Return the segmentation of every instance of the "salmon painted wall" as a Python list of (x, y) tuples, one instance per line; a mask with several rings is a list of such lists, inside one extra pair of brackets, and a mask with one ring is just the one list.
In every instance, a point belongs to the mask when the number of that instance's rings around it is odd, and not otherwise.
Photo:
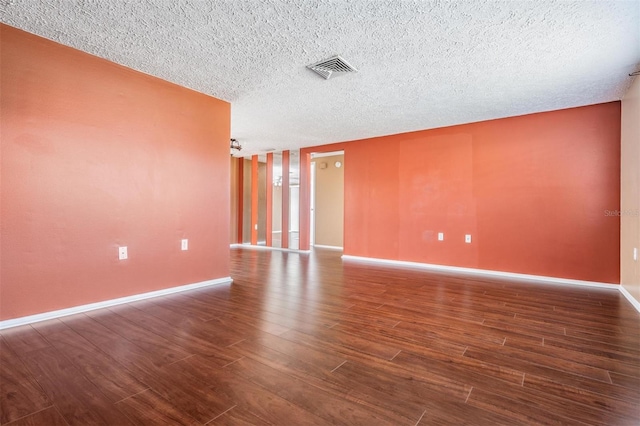
[(239, 168), (240, 160), (235, 157), (230, 157), (230, 240), (230, 244), (234, 244), (238, 243), (238, 227), (239, 187)]
[[(597, 105), (402, 134), (305, 149), (303, 154), (345, 149), (345, 204), (344, 253), (350, 255), (611, 283), (620, 283), (619, 262), (620, 224), (619, 217), (605, 214), (620, 209), (620, 102)], [(472, 244), (464, 243), (465, 234), (472, 234)], [(444, 241), (437, 241), (438, 232), (444, 232)]]
[[(1, 54), (1, 222), (0, 319), (4, 320), (161, 289), (229, 276), (229, 184), (230, 168), (228, 146), (230, 131), (230, 107), (227, 103), (4, 25), (0, 26)], [(129, 260), (119, 261), (117, 246), (128, 246)], [(189, 238), (189, 251), (180, 251), (180, 239)]]

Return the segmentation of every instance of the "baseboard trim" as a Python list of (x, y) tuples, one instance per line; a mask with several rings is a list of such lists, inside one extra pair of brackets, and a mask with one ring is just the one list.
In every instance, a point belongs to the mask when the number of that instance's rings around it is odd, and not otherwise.
[(489, 270), (422, 263), (363, 257), (347, 255), (342, 255), (343, 260), (391, 265), (429, 270), (434, 271), (459, 273), (482, 276), (497, 277), (515, 279), (522, 281), (532, 281), (541, 283), (552, 284), (574, 285), (590, 287), (603, 288), (614, 290), (622, 286), (615, 284), (551, 277)]
[(632, 305), (639, 313), (640, 311), (640, 302), (633, 297), (626, 288), (623, 287), (623, 285), (620, 285), (620, 291), (624, 296)]
[(276, 251), (288, 252), (306, 254), (308, 254), (312, 251), (308, 250), (304, 250), (272, 247), (266, 246), (262, 246), (247, 244), (230, 244), (230, 248), (232, 249), (236, 248), (249, 249), (261, 250)]
[(234, 280), (230, 277), (216, 279), (149, 292), (104, 301), (83, 305), (32, 315), (8, 320), (0, 321), (0, 330), (43, 321), (113, 306), (176, 293), (205, 287), (231, 283)]
[(313, 247), (316, 248), (326, 249), (333, 250), (339, 250), (339, 251), (343, 250), (343, 247), (339, 246), (324, 245), (314, 244)]

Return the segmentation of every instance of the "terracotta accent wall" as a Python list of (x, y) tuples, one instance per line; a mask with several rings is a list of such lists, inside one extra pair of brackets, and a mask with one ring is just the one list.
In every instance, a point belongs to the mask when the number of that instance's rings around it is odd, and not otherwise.
[[(1, 220), (0, 319), (8, 319), (229, 276), (230, 172), (229, 154), (230, 104), (1, 24), (0, 28), (1, 70)], [(118, 261), (118, 246), (128, 246), (129, 260)], [(180, 239), (189, 238), (189, 251), (180, 251)]]
[(621, 283), (624, 287), (636, 300), (640, 302), (640, 252), (638, 254), (638, 260), (633, 260), (633, 249), (636, 248), (640, 251), (640, 78), (636, 77), (634, 82), (622, 101), (621, 138), (621, 205), (620, 210), (621, 230), (620, 263)]
[[(610, 283), (620, 283), (620, 219), (605, 212), (620, 209), (620, 101), (596, 105), (362, 140), (305, 149), (303, 153), (345, 150), (345, 209), (344, 254), (351, 255)], [(471, 245), (464, 242), (465, 233), (473, 236)], [(438, 232), (444, 232), (444, 241), (437, 241)]]
[(273, 246), (273, 173), (273, 153), (266, 153), (265, 176), (265, 197), (264, 228), (265, 245), (269, 247)]
[(258, 186), (257, 190), (258, 194), (258, 218), (257, 222), (258, 226), (257, 237), (258, 244), (266, 244), (266, 231), (267, 227), (266, 223), (267, 213), (267, 168), (266, 163), (260, 162), (258, 164)]
[[(315, 200), (315, 239), (314, 244), (338, 247), (343, 247), (344, 196), (344, 155), (334, 155), (336, 156), (321, 157), (312, 161), (316, 163), (315, 175), (316, 177)], [(336, 161), (342, 162), (342, 166), (338, 169), (335, 165)]]
[(239, 168), (240, 160), (236, 157), (230, 157), (230, 244), (235, 244), (239, 242), (238, 228), (239, 204)]
[(252, 231), (252, 227), (251, 223), (252, 215), (252, 161), (244, 158), (240, 160), (245, 164), (241, 167), (243, 174), (243, 189), (242, 193), (243, 197), (242, 226), (243, 224), (242, 239), (241, 243), (251, 243)]
[(231, 219), (229, 232), (230, 240), (230, 244), (238, 244), (242, 242), (242, 211), (244, 208), (244, 181), (241, 181), (240, 176), (244, 177), (244, 159), (236, 157), (230, 157), (231, 168), (230, 177), (231, 184), (230, 211), (230, 217)]

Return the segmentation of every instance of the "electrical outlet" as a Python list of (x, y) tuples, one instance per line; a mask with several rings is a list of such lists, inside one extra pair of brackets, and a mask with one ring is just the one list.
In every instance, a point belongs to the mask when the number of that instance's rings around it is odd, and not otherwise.
[(182, 239), (181, 242), (181, 250), (184, 251), (188, 250), (188, 239)]
[(128, 251), (126, 246), (121, 246), (123, 247), (119, 247), (118, 251), (119, 255), (119, 260), (123, 260), (128, 259)]
[(438, 241), (443, 241), (444, 239), (444, 233), (440, 232), (438, 234)]
[(465, 243), (471, 243), (472, 239), (471, 235), (470, 234), (466, 234), (465, 237)]

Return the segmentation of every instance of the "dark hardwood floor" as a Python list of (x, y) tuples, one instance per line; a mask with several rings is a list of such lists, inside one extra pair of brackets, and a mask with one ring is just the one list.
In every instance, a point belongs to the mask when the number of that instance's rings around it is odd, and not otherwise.
[(23, 425), (158, 424), (271, 425), (511, 425), (534, 424), (591, 425), (640, 425), (640, 314), (615, 290), (528, 284), (341, 262), (340, 252), (316, 250), (312, 255), (233, 248), (231, 254), (234, 283), (167, 296), (2, 331), (0, 335), (0, 424)]

